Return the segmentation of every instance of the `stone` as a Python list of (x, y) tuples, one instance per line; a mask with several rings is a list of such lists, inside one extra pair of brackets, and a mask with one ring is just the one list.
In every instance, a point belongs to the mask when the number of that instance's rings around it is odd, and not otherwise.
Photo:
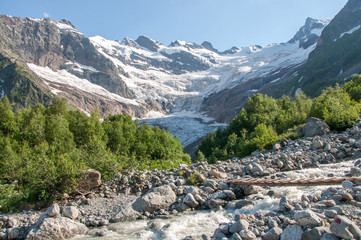
[(112, 222), (116, 222), (131, 221), (137, 219), (140, 215), (140, 213), (134, 209), (132, 205), (133, 204), (132, 202), (122, 206), (119, 211), (119, 212), (115, 214), (111, 220)]
[(361, 175), (361, 169), (358, 167), (352, 167), (350, 172), (351, 176), (358, 177)]
[(329, 218), (335, 218), (337, 215), (337, 211), (335, 210), (325, 210), (325, 216)]
[(197, 207), (199, 204), (196, 200), (192, 194), (193, 193), (188, 193), (183, 200), (183, 204), (184, 203), (190, 207), (193, 208)]
[(76, 207), (72, 206), (64, 206), (62, 209), (62, 215), (65, 217), (67, 217), (74, 220), (75, 219), (78, 217), (79, 213), (78, 209)]
[(27, 240), (31, 240), (54, 239), (54, 240), (74, 237), (74, 236), (78, 235), (82, 235), (86, 234), (88, 230), (86, 226), (83, 224), (64, 217), (59, 217), (57, 218), (46, 218), (36, 227), (32, 227), (30, 231), (26, 238)]
[(257, 237), (253, 232), (247, 229), (245, 230), (241, 230), (239, 233), (240, 236), (242, 240), (249, 240), (256, 239)]
[(307, 120), (305, 125), (302, 129), (302, 134), (306, 137), (313, 137), (319, 135), (324, 135), (331, 131), (330, 130), (329, 126), (323, 121), (317, 118), (312, 117)]
[(9, 228), (7, 231), (7, 239), (9, 240), (18, 239), (20, 235), (20, 232), (18, 228)]
[(246, 195), (250, 195), (255, 194), (263, 190), (262, 189), (260, 186), (250, 185), (248, 186), (246, 186), (242, 189), (244, 189), (244, 194)]
[(328, 233), (324, 233), (320, 239), (321, 240), (339, 240), (341, 239), (336, 236), (332, 234)]
[(263, 240), (279, 240), (282, 233), (283, 232), (281, 228), (277, 227), (273, 227), (262, 236)]
[(149, 212), (153, 212), (160, 209), (165, 209), (167, 208), (176, 201), (176, 195), (170, 186), (166, 185), (158, 187), (152, 188), (147, 192), (147, 193), (140, 197), (136, 199), (136, 200), (132, 205), (134, 209), (142, 213), (143, 212), (147, 211)]
[(212, 194), (211, 199), (225, 199), (227, 198), (227, 194), (223, 191), (220, 191), (220, 190)]
[(229, 186), (228, 183), (222, 182), (220, 184), (219, 182), (218, 188), (221, 190), (229, 190)]
[(242, 219), (241, 219), (239, 220), (238, 220), (234, 223), (233, 223), (229, 229), (230, 234), (231, 233), (240, 232), (242, 230), (248, 230), (249, 224), (246, 220)]
[(288, 225), (284, 230), (281, 235), (280, 239), (283, 240), (300, 240), (302, 239), (303, 231), (301, 226), (297, 225)]
[(273, 151), (277, 151), (281, 149), (282, 147), (282, 145), (278, 142), (274, 144), (273, 147)]
[(351, 189), (353, 188), (353, 183), (351, 181), (345, 180), (341, 182), (343, 183), (342, 184), (343, 188), (344, 188), (348, 189), (346, 188)]
[(101, 173), (98, 171), (93, 169), (89, 169), (85, 171), (81, 179), (78, 184), (77, 190), (83, 192), (90, 191), (90, 190), (100, 186), (101, 184)]
[(331, 231), (335, 236), (346, 239), (359, 239), (361, 236), (361, 231), (357, 225), (353, 222), (347, 218), (343, 216), (337, 215), (332, 223), (331, 222), (330, 229)]
[(322, 141), (321, 140), (317, 140), (313, 143), (312, 147), (315, 149), (320, 149), (324, 147), (324, 145)]
[(236, 196), (234, 192), (230, 190), (224, 190), (224, 193), (228, 196), (226, 197), (230, 200), (235, 200), (236, 198)]
[(342, 199), (346, 201), (350, 201), (354, 200), (353, 196), (349, 193), (348, 192), (344, 192), (343, 194), (342, 192)]
[(330, 199), (331, 200), (324, 200), (322, 203), (327, 207), (332, 207), (336, 206), (336, 202), (334, 200)]
[(209, 208), (214, 209), (221, 207), (222, 207), (226, 206), (228, 202), (224, 200), (220, 199), (209, 199), (207, 202), (207, 203), (209, 207)]
[(322, 222), (322, 220), (311, 210), (302, 210), (304, 211), (299, 211), (294, 214), (294, 219), (302, 226), (319, 226)]
[(207, 180), (203, 183), (204, 186), (209, 187), (215, 190), (216, 188), (217, 190), (218, 184), (215, 180), (209, 179)]
[(216, 178), (221, 178), (221, 174), (217, 171), (216, 170), (212, 170), (208, 172), (210, 173), (208, 174), (210, 174)]
[(58, 204), (56, 203), (54, 204), (46, 210), (46, 214), (51, 217), (55, 217), (59, 215), (60, 213), (60, 208)]
[(241, 236), (237, 233), (233, 233), (233, 234), (229, 240), (242, 240)]
[(240, 200), (235, 203), (235, 208), (239, 209), (244, 207), (248, 205), (254, 205), (254, 202), (250, 200)]
[(315, 227), (317, 228), (309, 229), (305, 232), (304, 232), (302, 236), (302, 240), (320, 240), (323, 235), (327, 232), (329, 233), (329, 229), (325, 227)]

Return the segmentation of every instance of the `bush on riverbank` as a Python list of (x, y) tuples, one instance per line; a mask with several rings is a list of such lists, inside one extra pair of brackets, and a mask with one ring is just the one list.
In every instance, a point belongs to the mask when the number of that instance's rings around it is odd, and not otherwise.
[(183, 153), (183, 148), (179, 140), (166, 131), (157, 127), (153, 128), (147, 124), (141, 125), (137, 122), (133, 122), (130, 116), (125, 114), (108, 116), (103, 122), (96, 111), (87, 116), (78, 110), (72, 110), (66, 103), (64, 99), (55, 99), (52, 105), (47, 109), (39, 104), (34, 107), (29, 107), (18, 112), (14, 113), (6, 95), (0, 102), (0, 211), (14, 210), (13, 206), (24, 201), (49, 200), (60, 196), (64, 193), (70, 193), (78, 180), (80, 176), (81, 171), (90, 168), (98, 170), (104, 178), (111, 178), (124, 168), (141, 169), (163, 169), (175, 167), (182, 163), (190, 163), (190, 156)]

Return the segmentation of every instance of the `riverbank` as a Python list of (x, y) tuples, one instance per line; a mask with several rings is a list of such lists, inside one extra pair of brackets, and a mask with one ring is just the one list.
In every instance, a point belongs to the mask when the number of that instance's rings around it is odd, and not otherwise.
[[(176, 169), (159, 171), (131, 172), (118, 176), (110, 181), (103, 182), (101, 186), (86, 193), (66, 200), (45, 211), (26, 211), (16, 214), (0, 214), (0, 239), (61, 239), (87, 234), (88, 237), (111, 237), (114, 232), (113, 223), (137, 220), (142, 221), (153, 219), (168, 219), (197, 210), (209, 210), (222, 216), (217, 221), (225, 222), (218, 227), (215, 232), (197, 232), (197, 238), (209, 239), (212, 235), (215, 239), (229, 238), (238, 239), (277, 239), (283, 234), (281, 239), (290, 239), (287, 234), (290, 230), (293, 236), (310, 231), (317, 231), (321, 233), (332, 232), (332, 237), (338, 236), (331, 230), (338, 224), (357, 230), (360, 225), (359, 210), (361, 203), (361, 187), (355, 184), (344, 183), (344, 187), (334, 187), (307, 194), (291, 197), (287, 192), (266, 187), (229, 185), (225, 181), (245, 177), (260, 177), (273, 179), (294, 178), (290, 171), (301, 171), (306, 168), (313, 168), (309, 177), (328, 177), (344, 175), (344, 171), (326, 172), (321, 173), (320, 164), (337, 164), (349, 160), (361, 159), (361, 125), (359, 121), (353, 128), (341, 133), (328, 133), (324, 135), (304, 138), (296, 140), (287, 140), (275, 145), (272, 151), (255, 152), (246, 158), (229, 160), (211, 165), (205, 162), (193, 164), (189, 166), (183, 165)], [(272, 197), (274, 206), (265, 212), (257, 211), (258, 201)], [(361, 172), (360, 161), (356, 161), (354, 166), (347, 165), (347, 175), (359, 176)], [(154, 234), (146, 239), (156, 238), (157, 229), (167, 228), (166, 224), (162, 226), (147, 226)], [(227, 215), (222, 209), (231, 209), (236, 214)], [(193, 239), (191, 232), (182, 238)], [(158, 239), (163, 239), (168, 237), (159, 235)], [(317, 229), (323, 227), (322, 231)]]

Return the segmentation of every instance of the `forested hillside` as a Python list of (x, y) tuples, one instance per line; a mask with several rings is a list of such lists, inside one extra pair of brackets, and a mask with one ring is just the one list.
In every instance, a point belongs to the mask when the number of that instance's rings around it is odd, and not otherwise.
[(296, 127), (306, 122), (309, 117), (316, 117), (325, 121), (334, 130), (342, 130), (352, 126), (359, 118), (360, 104), (359, 102), (361, 94), (361, 76), (356, 76), (342, 88), (338, 85), (325, 89), (319, 97), (312, 99), (308, 97), (303, 93), (297, 94), (293, 100), (285, 96), (279, 99), (275, 99), (266, 95), (260, 94), (254, 95), (249, 98), (245, 106), (226, 129), (219, 129), (213, 132), (203, 139), (197, 152), (198, 159), (203, 161), (205, 157), (210, 162), (229, 159), (235, 157), (244, 157), (256, 150), (261, 150), (272, 145), (283, 138), (295, 138), (299, 137), (296, 131)]

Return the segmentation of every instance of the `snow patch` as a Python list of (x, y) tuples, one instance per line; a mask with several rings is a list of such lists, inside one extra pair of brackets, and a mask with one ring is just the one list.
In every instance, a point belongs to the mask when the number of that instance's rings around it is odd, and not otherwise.
[[(59, 70), (55, 72), (48, 67), (42, 67), (35, 65), (31, 63), (28, 63), (27, 66), (39, 76), (43, 78), (45, 81), (50, 82), (64, 84), (81, 90), (89, 93), (96, 94), (124, 103), (137, 106), (139, 105), (135, 100), (129, 99), (124, 98), (116, 94), (111, 93), (102, 87), (98, 85), (92, 83), (85, 79), (79, 78), (69, 73), (65, 70)], [(53, 92), (57, 94), (56, 89), (53, 89)]]
[(304, 77), (303, 76), (297, 81), (300, 82), (301, 82)]
[(74, 65), (79, 68), (95, 72), (99, 72), (98, 70), (91, 66), (84, 65), (77, 62), (74, 62)]
[(321, 36), (322, 32), (324, 28), (319, 28), (317, 29), (313, 29), (311, 30), (311, 34), (314, 34), (318, 36)]
[(274, 83), (280, 80), (280, 78), (278, 78), (272, 81), (270, 82), (273, 83)]
[(250, 89), (252, 90), (248, 90), (248, 92), (252, 92), (255, 93), (259, 91), (258, 89)]
[(341, 34), (340, 34), (339, 38), (335, 39), (334, 42), (340, 39), (345, 35), (347, 34), (351, 34), (356, 31), (360, 29), (361, 27), (361, 25), (359, 25), (355, 27), (348, 31)]
[(295, 92), (295, 95), (299, 95), (302, 89), (301, 88), (297, 88)]

